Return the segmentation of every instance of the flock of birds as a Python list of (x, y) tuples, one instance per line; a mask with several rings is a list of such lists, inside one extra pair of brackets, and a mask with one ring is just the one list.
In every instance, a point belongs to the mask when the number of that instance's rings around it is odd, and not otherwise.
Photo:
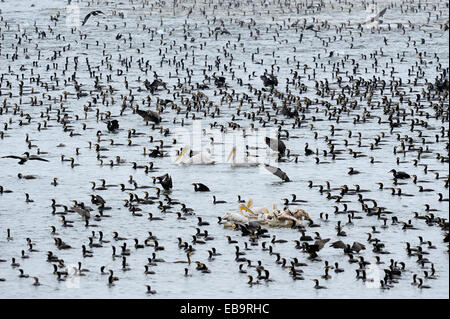
[[(281, 268), (293, 281), (312, 280), (311, 289), (327, 289), (323, 282), (338, 280), (341, 272), (356, 272), (356, 282), (370, 283), (382, 290), (395, 289), (398, 283), (409, 279), (414, 290), (432, 288), (432, 279), (439, 279), (449, 264), (436, 266), (436, 252), (448, 254), (449, 77), (448, 54), (428, 44), (442, 36), (448, 45), (448, 2), (430, 1), (421, 5), (410, 2), (385, 2), (380, 9), (347, 1), (190, 1), (158, 2), (130, 0), (104, 8), (95, 1), (68, 1), (87, 13), (77, 26), (67, 27), (63, 8), (23, 23), (0, 8), (0, 224), (7, 236), (0, 243), (0, 289), (9, 282), (31, 277), (33, 286), (52, 286), (75, 277), (89, 276), (98, 285), (119, 286), (128, 272), (138, 272), (158, 279), (160, 264), (173, 264), (184, 277), (214, 276), (213, 263), (228, 258), (232, 266), (224, 270), (245, 275), (247, 286), (277, 285), (272, 267)], [(247, 187), (252, 195), (252, 184), (270, 184), (274, 193), (262, 194), (270, 206), (257, 206), (251, 195), (227, 193), (227, 201), (217, 197), (217, 187), (201, 181), (202, 174), (215, 174), (211, 169), (224, 163), (250, 177)], [(276, 135), (264, 137), (264, 144), (232, 145), (224, 161), (214, 150), (220, 143), (213, 133), (236, 134), (245, 139), (260, 134), (271, 127)], [(199, 138), (207, 140), (209, 149), (200, 150), (178, 141), (176, 128), (189, 128), (200, 119), (206, 127)], [(173, 169), (184, 171), (193, 166), (199, 178), (185, 177), (193, 188), (179, 200), (180, 181), (173, 177)], [(369, 13), (365, 20), (334, 22), (323, 17), (329, 14), (351, 15), (358, 10)], [(22, 214), (34, 214), (30, 231), (22, 236), (20, 222), (9, 228), (10, 218), (20, 220)], [(48, 272), (36, 273), (28, 262), (45, 257)], [(212, 194), (208, 210), (197, 204), (192, 194)], [(420, 15), (424, 23), (398, 22), (399, 13)], [(157, 295), (157, 279), (142, 284), (143, 293)], [(277, 198), (288, 184), (306, 190)], [(425, 205), (410, 210), (412, 199), (426, 193)], [(404, 252), (390, 251), (398, 242), (387, 234), (395, 234), (404, 241)], [(376, 280), (367, 274), (373, 264), (382, 269), (383, 276)], [(331, 172), (344, 162), (349, 170), (334, 178)], [(128, 220), (135, 229), (132, 235), (123, 235), (121, 229)], [(146, 264), (132, 266), (130, 259), (146, 255)], [(316, 179), (304, 178), (306, 166), (314, 167)], [(336, 249), (346, 259), (347, 267), (334, 260)], [(379, 182), (364, 190), (371, 175), (375, 173)], [(43, 222), (48, 234), (34, 236)], [(71, 256), (80, 259), (70, 267), (64, 260)], [(157, 234), (165, 223), (170, 236)], [(82, 267), (95, 259), (96, 269)], [(117, 176), (117, 182), (109, 183), (105, 176)], [(170, 251), (171, 262), (159, 256)], [(260, 174), (259, 166), (275, 176)], [(438, 232), (439, 242), (427, 239)], [(387, 202), (381, 203), (375, 193), (383, 195)], [(321, 204), (312, 202), (315, 195), (321, 197)], [(1, 276), (12, 268), (16, 275)], [(30, 204), (40, 208), (27, 213)], [(319, 49), (303, 55), (313, 45)], [(169, 19), (182, 16), (176, 25)], [(364, 167), (352, 165), (365, 160)], [(272, 257), (273, 264), (261, 261)], [(181, 253), (186, 258), (173, 260)], [(114, 229), (109, 220), (117, 220)]]

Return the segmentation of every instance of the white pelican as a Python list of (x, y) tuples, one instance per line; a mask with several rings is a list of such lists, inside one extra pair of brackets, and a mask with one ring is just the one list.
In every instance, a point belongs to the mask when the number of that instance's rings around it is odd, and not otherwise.
[(293, 211), (294, 212), (291, 212), (288, 210), (292, 216), (296, 218), (297, 219), (302, 220), (304, 219), (309, 220), (311, 219), (310, 216), (305, 210), (301, 209), (297, 206), (296, 206)]
[(181, 158), (181, 163), (187, 165), (202, 165), (215, 164), (215, 159), (214, 161), (213, 156), (208, 148), (206, 151), (199, 152), (191, 157), (190, 154), (190, 148), (186, 147), (185, 147), (181, 153), (177, 158), (175, 161), (175, 163), (179, 161)]
[[(288, 209), (282, 210), (277, 209), (276, 203), (273, 204), (273, 210), (271, 211), (266, 207), (253, 207), (253, 199), (249, 199), (247, 204), (243, 203), (239, 204), (239, 212), (228, 212), (221, 218), (219, 218), (219, 223), (224, 224), (224, 227), (229, 227), (235, 224), (249, 225), (251, 223), (265, 224), (271, 227), (292, 227), (296, 225), (301, 225), (304, 219), (310, 220), (309, 214), (304, 210), (296, 206), (292, 211)], [(249, 214), (244, 215), (245, 211)]]
[(235, 222), (229, 221), (228, 220), (221, 218), (223, 217), (218, 217), (219, 221), (217, 222), (222, 225), (223, 225), (224, 228), (233, 228), (235, 224), (233, 223)]
[(242, 211), (241, 214), (232, 212), (226, 212), (222, 219), (227, 221), (230, 222), (246, 225), (248, 225), (249, 221), (249, 219), (242, 214)]
[(248, 212), (252, 215), (247, 216), (250, 218), (255, 218), (262, 219), (263, 216), (271, 213), (270, 212), (267, 208), (268, 207), (252, 207), (253, 205), (253, 199), (249, 199), (248, 205), (242, 204), (239, 205), (239, 209), (241, 212), (244, 211)]
[(274, 227), (291, 227), (295, 224), (301, 224), (301, 220), (299, 220), (294, 216), (292, 216), (291, 212), (287, 210), (285, 211), (274, 211), (269, 220), (268, 221), (268, 225)]
[(248, 157), (245, 156), (236, 160), (236, 153), (237, 151), (236, 146), (234, 146), (228, 157), (227, 162), (229, 162), (231, 158), (232, 159), (231, 166), (234, 167), (250, 167), (259, 166), (259, 163), (256, 158)]
[(296, 206), (292, 213), (289, 209), (282, 211), (277, 209), (276, 202), (271, 213), (267, 207), (252, 207), (253, 203), (253, 199), (250, 199), (247, 205), (241, 203), (239, 206), (240, 212), (245, 211), (250, 213), (249, 218), (255, 218), (259, 221), (272, 227), (291, 227), (294, 225), (301, 225), (303, 219), (310, 219), (309, 214), (303, 210)]

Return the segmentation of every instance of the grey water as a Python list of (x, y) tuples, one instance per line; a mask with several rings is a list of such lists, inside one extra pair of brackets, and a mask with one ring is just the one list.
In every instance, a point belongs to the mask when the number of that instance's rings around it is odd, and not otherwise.
[[(0, 264), (0, 296), (4, 298), (421, 298), (449, 298), (449, 258), (447, 244), (443, 242), (444, 230), (414, 218), (413, 211), (425, 216), (425, 204), (429, 204), (436, 216), (449, 219), (448, 202), (438, 200), (438, 193), (449, 194), (443, 183), (448, 176), (448, 135), (433, 143), (443, 126), (448, 134), (448, 124), (432, 116), (419, 118), (428, 122), (428, 128), (421, 128), (430, 152), (422, 155), (420, 164), (428, 164), (428, 172), (420, 165), (414, 166), (415, 153), (393, 154), (394, 147), (401, 148), (396, 134), (421, 140), (407, 122), (390, 132), (382, 106), (370, 109), (366, 99), (347, 96), (359, 105), (349, 114), (343, 111), (339, 123), (329, 119), (319, 101), (332, 99), (315, 94), (313, 70), (317, 81), (326, 80), (340, 93), (336, 78), (332, 78), (333, 64), (343, 70), (344, 85), (350, 85), (344, 72), (351, 69), (352, 58), (360, 65), (357, 76), (367, 80), (375, 76), (389, 81), (391, 68), (395, 67), (394, 78), (404, 80), (402, 91), (413, 101), (425, 86), (425, 80), (432, 82), (448, 64), (448, 32), (441, 27), (448, 22), (448, 2), (430, 0), (418, 2), (378, 1), (376, 7), (360, 1), (328, 1), (319, 9), (301, 7), (298, 14), (293, 0), (288, 4), (275, 1), (255, 2), (233, 1), (226, 5), (217, 1), (112, 1), (108, 6), (102, 2), (72, 1), (81, 14), (67, 20), (67, 1), (6, 0), (0, 3), (0, 42), (1, 104), (5, 100), (9, 110), (1, 115), (0, 157), (10, 155), (35, 154), (38, 147), (49, 162), (31, 161), (19, 166), (14, 159), (0, 158), (0, 185), (13, 192), (0, 194), (0, 258), (7, 261)], [(318, 253), (323, 262), (310, 262), (293, 244), (302, 234), (291, 228), (268, 228), (270, 234), (289, 242), (271, 245), (286, 259), (295, 257), (309, 265), (303, 268), (305, 281), (294, 281), (261, 246), (263, 239), (245, 254), (255, 264), (260, 259), (274, 281), (249, 287), (246, 275), (239, 273), (234, 257), (235, 245), (228, 244), (225, 235), (237, 240), (242, 251), (247, 238), (217, 223), (217, 217), (238, 209), (237, 196), (253, 200), (256, 206), (283, 208), (283, 198), (291, 199), (291, 193), (308, 202), (298, 204), (321, 228), (306, 228), (309, 235), (316, 231), (331, 241)], [(242, 133), (227, 126), (238, 107), (242, 110), (237, 122), (250, 135), (246, 141), (271, 135), (278, 127), (272, 121), (264, 128), (241, 114), (255, 112), (262, 102), (246, 88), (248, 83), (259, 89), (264, 88), (259, 76), (275, 66), (280, 92), (285, 92), (286, 78), (292, 78), (292, 70), (297, 70), (308, 90), (302, 93), (291, 84), (292, 93), (314, 101), (302, 127), (291, 129), (293, 120), (276, 114), (271, 104), (265, 103), (265, 111), (284, 121), (290, 137), (284, 141), (292, 154), (300, 154), (297, 162), (276, 163), (293, 181), (285, 184), (261, 167), (233, 168), (226, 161), (232, 142), (229, 136)], [(195, 111), (196, 120), (167, 106), (162, 113), (162, 126), (174, 134), (164, 136), (127, 107), (121, 116), (122, 95), (134, 94), (136, 104), (150, 96), (153, 111), (158, 99), (170, 99), (184, 110), (183, 100), (192, 97), (190, 92), (172, 88), (178, 84), (185, 85), (186, 69), (176, 74), (173, 58), (182, 59), (192, 74), (192, 84), (203, 82), (205, 69), (207, 74), (224, 72), (229, 93), (250, 94), (256, 107), (245, 101), (241, 106), (236, 96), (227, 101), (211, 81), (210, 89), (200, 90), (221, 112), (213, 118)], [(196, 215), (179, 221), (174, 213), (161, 213), (156, 205), (141, 205), (143, 217), (133, 215), (124, 204), (131, 191), (144, 198), (144, 191), (155, 194), (153, 188), (121, 192), (118, 186), (95, 192), (90, 182), (132, 186), (127, 182), (131, 174), (138, 185), (154, 186), (151, 176), (172, 175), (174, 186), (169, 196), (194, 209)], [(356, 197), (349, 198), (348, 208), (364, 217), (347, 226), (347, 214), (334, 215), (334, 205), (342, 211), (342, 204), (326, 198), (316, 187), (308, 188), (308, 181), (323, 185), (328, 180), (332, 188), (357, 185), (371, 192), (363, 193), (403, 221), (411, 220), (417, 230), (402, 230), (401, 225), (392, 225), (388, 214), (387, 228), (374, 216), (366, 217)], [(58, 216), (52, 214), (51, 199), (71, 208), (73, 199), (90, 205), (90, 194), (100, 194), (111, 209), (104, 212), (113, 217), (91, 222), (99, 227), (86, 228), (79, 214), (69, 213), (66, 218), (74, 221), (74, 228), (64, 228)], [(190, 243), (197, 226), (197, 215), (211, 224), (205, 227), (214, 239), (203, 245), (193, 245), (197, 250), (192, 259), (205, 263), (212, 272), (208, 274), (197, 272), (194, 265), (177, 264), (172, 261), (185, 260), (185, 252), (177, 246), (179, 236)], [(432, 289), (420, 289), (411, 285), (413, 273), (424, 278), (423, 269), (405, 250), (407, 242), (419, 246), (418, 235), (432, 242), (436, 249), (423, 248), (436, 270), (437, 279), (423, 281)], [(185, 137), (212, 150), (217, 160), (215, 165), (180, 165), (173, 160)], [(367, 248), (358, 254), (371, 263), (368, 273), (376, 282), (363, 282), (355, 277), (358, 264), (350, 264), (342, 251), (328, 246), (336, 240), (363, 242)], [(79, 262), (90, 272), (58, 282), (46, 257), (46, 251), (53, 251), (69, 268)], [(154, 248), (134, 249), (134, 237), (143, 243), (150, 230), (165, 248), (155, 254), (166, 261), (150, 268), (157, 274), (145, 276), (144, 267)], [(377, 286), (391, 260), (406, 262), (406, 270), (393, 288), (384, 291)], [(111, 244), (118, 248), (121, 243), (112, 241), (113, 231), (126, 238), (132, 254), (126, 259), (131, 271), (121, 271), (121, 258), (111, 258)], [(344, 151), (335, 160), (319, 155), (321, 163), (302, 154), (306, 142), (313, 151), (328, 149), (325, 135), (336, 141), (337, 149)], [(371, 226), (375, 226), (390, 255), (379, 255), (384, 264), (377, 266), (366, 234), (372, 231)], [(380, 9), (389, 6), (380, 26), (360, 32), (356, 29), (371, 13), (370, 8)], [(81, 250), (94, 230), (97, 240), (100, 229), (111, 242), (92, 249), (95, 257), (83, 258)], [(417, 175), (418, 183), (434, 192), (420, 192), (411, 179), (398, 186), (392, 186), (392, 168)], [(154, 72), (168, 84), (169, 91), (161, 90), (151, 94), (144, 88), (143, 79), (154, 80)], [(86, 57), (105, 90), (110, 84), (115, 91), (105, 95), (109, 105), (104, 105), (88, 69)], [(162, 140), (171, 147), (164, 158), (151, 158), (143, 154), (143, 148), (152, 149)], [(96, 117), (97, 110), (103, 117), (108, 111), (120, 122), (120, 130), (115, 133), (108, 132), (104, 121)], [(88, 95), (77, 98), (73, 81), (63, 82), (73, 76), (75, 55), (79, 57), (77, 80)], [(322, 279), (325, 260), (338, 264), (346, 271), (338, 274), (331, 270), (329, 280)], [(330, 26), (315, 32), (289, 26), (298, 20), (301, 27), (304, 19), (317, 27), (326, 21)], [(36, 288), (31, 278), (19, 278), (17, 269), (10, 266), (13, 256), (27, 275), (38, 277), (41, 285)], [(414, 66), (424, 72), (415, 86), (406, 82), (409, 67)], [(58, 251), (50, 231), (53, 224), (58, 234), (72, 249)], [(91, 16), (86, 25), (70, 26), (93, 9), (102, 10), (106, 15)], [(102, 265), (120, 279), (110, 288), (106, 275), (99, 274)], [(142, 169), (132, 169), (131, 162), (146, 166), (151, 160), (157, 170), (146, 175)], [(191, 184), (198, 182), (208, 185), (212, 192), (195, 192)], [(28, 81), (37, 74), (50, 85), (49, 89)], [(354, 117), (363, 115), (365, 107), (372, 115), (368, 121), (354, 123)], [(340, 220), (348, 237), (336, 237), (335, 225)], [(221, 25), (219, 19), (230, 33), (215, 36), (210, 32)], [(56, 118), (67, 114), (70, 127), (65, 131)], [(101, 152), (103, 165), (99, 165), (94, 143), (109, 149)], [(401, 187), (402, 192), (413, 196), (392, 196), (389, 187)], [(141, 58), (153, 67), (146, 74), (137, 62)], [(227, 134), (209, 127), (214, 121), (227, 128)], [(379, 68), (375, 74), (370, 55), (376, 51)], [(222, 254), (209, 262), (208, 251), (212, 247)], [(315, 277), (329, 289), (313, 290)], [(128, 146), (128, 132), (131, 128), (142, 134), (131, 137), (132, 146)], [(371, 151), (370, 144), (383, 133), (386, 137)], [(37, 252), (28, 252), (26, 238), (30, 237)], [(214, 133), (216, 143), (224, 138), (226, 145), (211, 145), (209, 139)], [(38, 123), (45, 121), (50, 106), (47, 128), (38, 130)], [(15, 61), (10, 59), (25, 29)], [(150, 212), (164, 220), (150, 222), (146, 216)], [(18, 179), (18, 173), (37, 176), (32, 180)], [(415, 48), (428, 52), (421, 63)], [(117, 155), (126, 163), (108, 166)], [(423, 109), (433, 115), (433, 108), (423, 99)], [(349, 153), (350, 148), (367, 156), (354, 158)], [(43, 101), (43, 105), (31, 105), (32, 95)], [(156, 295), (146, 295), (147, 284), (157, 291)], [(24, 79), (23, 97), (19, 95), (18, 82)], [(436, 152), (447, 157), (447, 162), (436, 161)], [(46, 39), (39, 39), (35, 27), (47, 34)], [(328, 223), (318, 218), (321, 212), (329, 214)], [(349, 166), (359, 171), (359, 175), (347, 175)], [(381, 101), (381, 95), (375, 92), (371, 104)], [(214, 205), (212, 195), (228, 203)], [(74, 157), (75, 167), (60, 159)], [(262, 157), (271, 153), (260, 143)], [(29, 255), (29, 259), (21, 259), (21, 249)], [(191, 277), (184, 277), (184, 267), (188, 267)], [(65, 90), (69, 93), (67, 99), (59, 100)], [(337, 65), (348, 54), (345, 66)], [(25, 192), (34, 202), (25, 203)], [(407, 29), (404, 34), (396, 25), (401, 24)], [(69, 71), (63, 74), (67, 56)], [(9, 227), (13, 240), (5, 238)], [(448, 94), (443, 107), (448, 113)], [(359, 132), (361, 136), (361, 148), (356, 141)], [(180, 122), (184, 118), (184, 131), (180, 131)], [(240, 87), (236, 78), (242, 78), (244, 85)], [(248, 273), (256, 277), (254, 269), (248, 268)], [(321, 57), (316, 68), (315, 59), (319, 53)], [(106, 74), (112, 74), (112, 80), (107, 83)], [(124, 70), (122, 76), (117, 75), (116, 69)], [(336, 127), (331, 137), (330, 124)], [(370, 155), (378, 162), (371, 165)], [(260, 129), (252, 131), (252, 122)], [(377, 189), (381, 181), (386, 189)], [(56, 176), (59, 185), (51, 184)], [(126, 72), (125, 57), (130, 66)], [(280, 108), (280, 99), (273, 97)], [(21, 110), (13, 113), (16, 104)], [(27, 133), (32, 146), (26, 143)], [(377, 115), (384, 120), (379, 125)], [(220, 71), (215, 68), (217, 58)]]

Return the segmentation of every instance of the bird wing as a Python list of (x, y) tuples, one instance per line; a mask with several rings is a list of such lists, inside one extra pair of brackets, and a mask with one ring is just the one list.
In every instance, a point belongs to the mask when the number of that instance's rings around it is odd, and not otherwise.
[(169, 175), (165, 180), (165, 181), (170, 189), (171, 188), (173, 187), (172, 179)]
[(278, 151), (283, 155), (286, 149), (286, 144), (285, 146), (284, 142), (279, 139), (277, 141)]
[(379, 18), (383, 16), (386, 12), (387, 11), (387, 7), (385, 8), (378, 13), (376, 17)]
[(338, 249), (344, 249), (346, 248), (346, 244), (344, 242), (340, 241), (337, 241), (333, 243), (332, 242), (331, 247)]
[(284, 142), (279, 139), (266, 137), (265, 140), (266, 144), (274, 151), (279, 152), (283, 155), (285, 150), (286, 150), (286, 146), (285, 146)]
[(92, 12), (91, 12), (87, 14), (83, 20), (82, 25), (86, 25), (85, 24), (88, 20), (92, 14)]
[(9, 156), (4, 156), (1, 158), (11, 158), (18, 159), (22, 160), (23, 158), (18, 156), (12, 155), (7, 155)]
[(150, 110), (146, 111), (144, 111), (137, 109), (136, 112), (147, 121), (149, 120), (155, 122), (155, 123), (159, 123), (161, 120), (161, 118), (159, 114)]
[(86, 15), (82, 23), (82, 25), (84, 25), (90, 17), (92, 15), (97, 16), (95, 15), (101, 14), (105, 14), (101, 11), (99, 10), (96, 10), (92, 11)]
[(280, 169), (269, 165), (267, 164), (265, 164), (265, 166), (268, 171), (282, 179), (283, 181), (287, 182), (291, 181), (290, 180), (286, 173)]
[(385, 14), (387, 10), (387, 7), (385, 8), (376, 14), (376, 15), (368, 17), (365, 22), (367, 24), (371, 23), (377, 20)]
[(320, 251), (321, 248), (322, 249), (327, 242), (330, 241), (330, 238), (325, 238), (327, 239), (317, 240), (316, 240), (314, 245), (317, 245)]
[(357, 252), (359, 252), (361, 250), (365, 250), (365, 246), (363, 244), (356, 242), (354, 242), (351, 248), (353, 250)]
[(96, 195), (96, 198), (98, 202), (105, 204), (106, 203), (104, 199), (99, 195)]
[(90, 212), (79, 207), (75, 206), (71, 208), (81, 216), (86, 218), (90, 218)]
[(136, 112), (137, 114), (144, 118), (148, 117), (147, 116), (147, 112), (145, 111), (144, 111), (137, 109)]
[(164, 180), (169, 178), (170, 177), (168, 173), (167, 173), (163, 175), (158, 177), (159, 179)]
[(265, 141), (268, 147), (269, 146), (272, 150), (277, 151), (278, 151), (278, 145), (277, 140), (272, 138), (267, 137), (266, 136)]

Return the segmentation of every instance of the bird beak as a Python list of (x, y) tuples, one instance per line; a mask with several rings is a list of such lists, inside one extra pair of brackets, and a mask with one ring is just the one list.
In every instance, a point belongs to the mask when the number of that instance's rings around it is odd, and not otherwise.
[(243, 209), (244, 210), (254, 215), (255, 215), (251, 210), (244, 205), (241, 205), (240, 208), (239, 206), (241, 213)]
[(227, 159), (227, 162), (229, 162), (229, 161), (232, 157), (232, 156), (236, 154), (236, 147), (233, 147), (233, 148), (229, 155)]
[(177, 158), (175, 161), (175, 163), (179, 161), (186, 153), (188, 149), (186, 147)]

